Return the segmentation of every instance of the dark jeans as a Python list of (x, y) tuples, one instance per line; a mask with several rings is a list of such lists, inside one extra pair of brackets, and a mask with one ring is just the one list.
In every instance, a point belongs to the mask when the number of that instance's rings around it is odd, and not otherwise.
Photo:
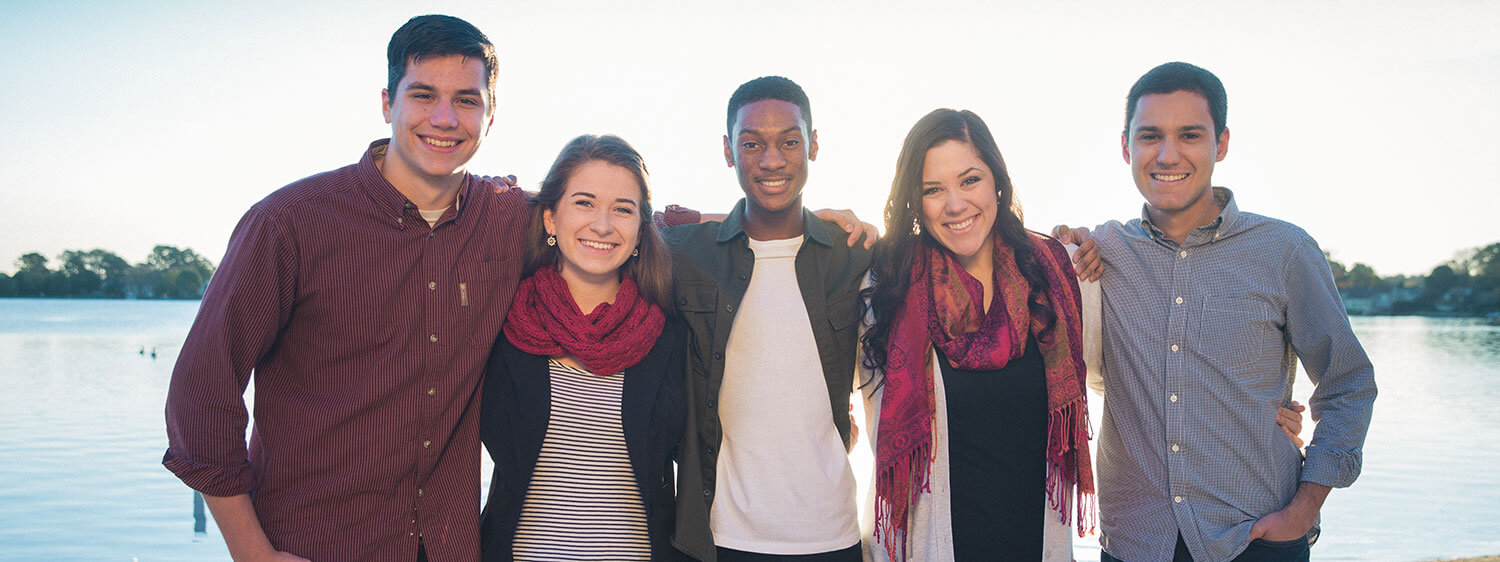
[(850, 547), (836, 551), (815, 554), (795, 555), (779, 555), (752, 553), (720, 547), (717, 548), (717, 559), (721, 562), (860, 562), (862, 558), (861, 545), (857, 543)]
[[(1305, 537), (1290, 541), (1271, 541), (1258, 539), (1253, 541), (1240, 555), (1235, 558), (1235, 562), (1308, 562), (1310, 555), (1310, 546)], [(1179, 534), (1172, 562), (1194, 562), (1182, 537)], [(1101, 562), (1124, 562), (1101, 549)]]

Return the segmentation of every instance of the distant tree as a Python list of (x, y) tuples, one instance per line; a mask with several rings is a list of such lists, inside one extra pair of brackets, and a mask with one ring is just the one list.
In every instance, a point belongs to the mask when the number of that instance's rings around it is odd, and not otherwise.
[(15, 276), (16, 284), (16, 295), (24, 297), (47, 296), (48, 278), (51, 272), (47, 267), (47, 258), (36, 252), (32, 252), (23, 255), (16, 260), (17, 272)]
[(1475, 251), (1469, 261), (1470, 272), (1473, 277), (1473, 286), (1477, 289), (1488, 291), (1500, 289), (1500, 242), (1496, 242)]
[(12, 297), (16, 296), (16, 284), (14, 278), (1, 272), (0, 275), (0, 297)]
[(1355, 263), (1349, 270), (1347, 276), (1348, 282), (1350, 287), (1359, 287), (1372, 288), (1380, 286), (1380, 278), (1370, 266), (1362, 263)]
[(1421, 299), (1422, 302), (1429, 305), (1435, 302), (1451, 289), (1459, 285), (1460, 278), (1449, 265), (1438, 265), (1427, 277)]
[(178, 298), (199, 298), (204, 281), (210, 278), (214, 270), (213, 264), (190, 249), (181, 249), (167, 245), (158, 245), (153, 248), (146, 261), (138, 266), (144, 286), (140, 291), (147, 296)]
[(86, 267), (102, 278), (101, 291), (104, 297), (124, 297), (132, 268), (127, 261), (110, 251), (99, 249), (95, 249), (88, 252), (85, 258)]
[(66, 296), (99, 296), (102, 282), (102, 276), (89, 268), (87, 262), (88, 254), (82, 251), (68, 250), (61, 253), (58, 258), (61, 265), (58, 272), (63, 276), (63, 282)]
[(1344, 265), (1331, 257), (1331, 253), (1325, 249), (1323, 253), (1327, 261), (1334, 280), (1336, 285), (1340, 289), (1348, 288), (1347, 271)]

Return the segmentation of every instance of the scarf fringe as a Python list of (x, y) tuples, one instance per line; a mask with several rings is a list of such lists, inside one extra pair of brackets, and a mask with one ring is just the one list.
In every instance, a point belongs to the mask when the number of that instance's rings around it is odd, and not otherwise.
[[(1091, 437), (1085, 398), (1081, 398), (1049, 413), (1047, 458), (1050, 469), (1047, 476), (1046, 487), (1050, 508), (1061, 513), (1061, 523), (1070, 524), (1070, 515), (1077, 524), (1079, 537), (1085, 536), (1085, 528), (1091, 533), (1097, 526), (1097, 507), (1094, 501), (1093, 475), (1088, 463), (1087, 444)], [(1068, 509), (1068, 490), (1070, 486), (1074, 488), (1073, 509), (1071, 515)], [(1068, 455), (1075, 450), (1079, 451), (1077, 455)]]
[(890, 560), (898, 562), (905, 559), (907, 547), (905, 537), (911, 507), (922, 493), (930, 492), (930, 466), (933, 460), (934, 450), (930, 441), (915, 448), (891, 466), (881, 470), (876, 479), (875, 525), (874, 534), (884, 545)]

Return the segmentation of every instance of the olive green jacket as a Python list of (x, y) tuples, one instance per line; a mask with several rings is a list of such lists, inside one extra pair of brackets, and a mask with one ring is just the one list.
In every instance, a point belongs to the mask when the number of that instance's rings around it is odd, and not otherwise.
[[(663, 234), (674, 253), (674, 303), (691, 331), (685, 389), (689, 413), (678, 457), (679, 475), (676, 532), (672, 541), (677, 548), (699, 559), (714, 562), (716, 552), (708, 521), (715, 490), (716, 462), (722, 435), (717, 403), (724, 372), (730, 329), (753, 272), (754, 256), (742, 225), (746, 204), (743, 198), (723, 221), (665, 228)], [(832, 418), (847, 449), (850, 443), (850, 399), (856, 362), (858, 291), (870, 261), (870, 252), (861, 244), (849, 249), (846, 243), (848, 232), (803, 210), (805, 238), (794, 264), (797, 280), (812, 328), (827, 388)]]

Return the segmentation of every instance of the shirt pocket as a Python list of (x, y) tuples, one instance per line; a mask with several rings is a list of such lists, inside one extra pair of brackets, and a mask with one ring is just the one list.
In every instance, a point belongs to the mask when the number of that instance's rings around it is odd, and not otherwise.
[(843, 357), (852, 356), (856, 347), (857, 335), (855, 325), (859, 317), (859, 311), (855, 291), (837, 295), (830, 303), (827, 309), (827, 317), (833, 339), (837, 344), (837, 348)]
[(1280, 317), (1276, 310), (1266, 302), (1251, 299), (1224, 297), (1205, 297), (1196, 340), (1198, 348), (1207, 359), (1222, 368), (1233, 370), (1253, 364), (1263, 358), (1266, 352), (1274, 347), (1279, 338), (1278, 322)]
[(457, 268), (457, 302), (461, 329), (470, 345), (487, 349), (494, 344), (515, 293), (519, 276), (518, 263), (513, 257), (495, 261), (460, 263)]
[(684, 283), (679, 282), (674, 288), (674, 302), (690, 332), (689, 355), (690, 365), (693, 371), (701, 376), (708, 376), (708, 367), (716, 361), (713, 352), (715, 313), (717, 305), (717, 287), (712, 285)]

